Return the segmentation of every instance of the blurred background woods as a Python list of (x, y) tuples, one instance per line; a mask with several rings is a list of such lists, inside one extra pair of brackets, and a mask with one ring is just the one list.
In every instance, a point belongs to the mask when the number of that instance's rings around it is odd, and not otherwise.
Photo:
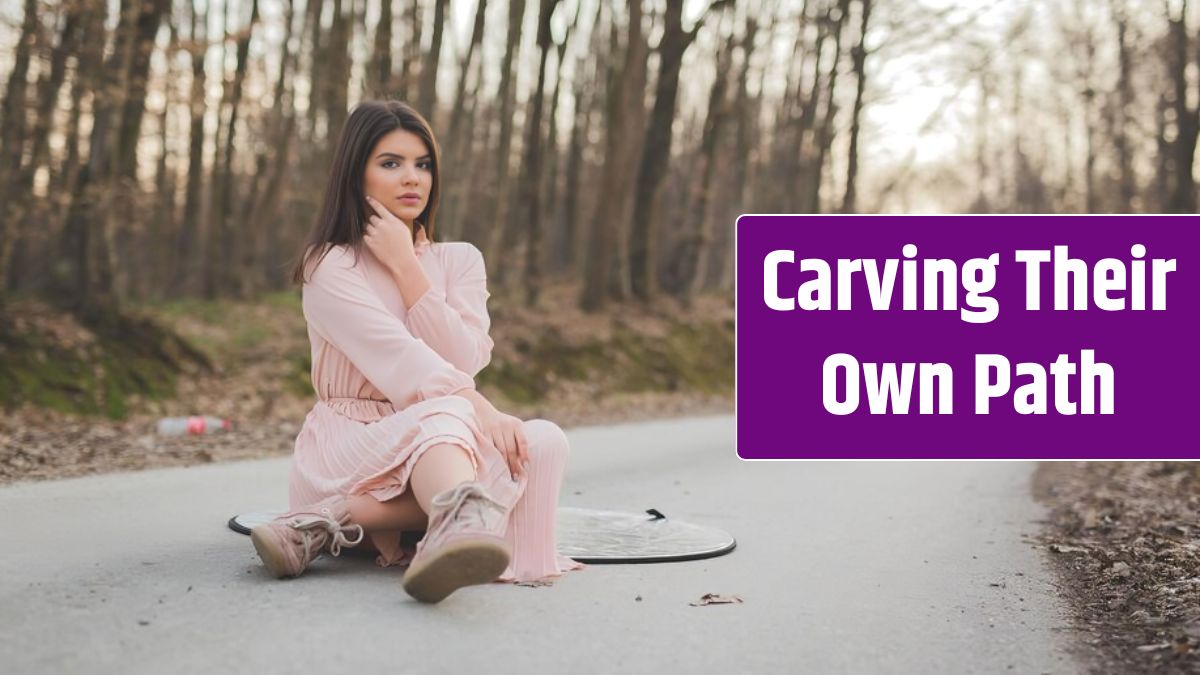
[(124, 302), (185, 296), (248, 298), (287, 287), (288, 265), (316, 212), (336, 135), (357, 100), (393, 97), (411, 102), (430, 119), (442, 142), (444, 182), (439, 224), (441, 238), (470, 240), (484, 251), (494, 287), (535, 308), (547, 287), (569, 287), (584, 310), (667, 295), (684, 299), (732, 287), (732, 224), (741, 212), (1193, 212), (1197, 204), (1192, 169), (1200, 120), (1200, 20), (1186, 0), (1045, 0), (953, 2), (946, 0), (537, 0), (6, 0), (0, 13), (0, 281), (6, 294), (48, 297), (86, 317), (107, 313)]

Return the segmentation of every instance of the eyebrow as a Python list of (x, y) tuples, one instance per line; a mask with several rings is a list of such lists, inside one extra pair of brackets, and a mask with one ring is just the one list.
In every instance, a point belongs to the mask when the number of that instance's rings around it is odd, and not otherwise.
[[(405, 156), (394, 153), (388, 152), (384, 152), (377, 155), (376, 159), (388, 157), (395, 158), (403, 160)], [(417, 160), (430, 159), (431, 155), (427, 154), (421, 156), (417, 158)]]

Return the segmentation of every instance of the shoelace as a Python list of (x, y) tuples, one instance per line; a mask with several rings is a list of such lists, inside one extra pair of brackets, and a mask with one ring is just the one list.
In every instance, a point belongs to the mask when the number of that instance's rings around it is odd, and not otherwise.
[(492, 498), (476, 483), (464, 483), (456, 487), (445, 497), (439, 496), (433, 500), (433, 504), (439, 507), (449, 507), (444, 523), (449, 523), (458, 518), (463, 509), (465, 502), (469, 497), (473, 497), (480, 508), (478, 516), (484, 527), (490, 527), (482, 507), (491, 506), (502, 514), (506, 506)]
[[(363, 528), (359, 524), (344, 526), (334, 518), (329, 508), (321, 508), (320, 515), (298, 516), (289, 521), (288, 525), (301, 533), (305, 552), (305, 560), (312, 559), (312, 534), (310, 530), (318, 528), (325, 529), (332, 537), (329, 547), (330, 552), (334, 557), (339, 556), (343, 546), (352, 547), (361, 543), (365, 535)], [(350, 539), (344, 532), (357, 529), (357, 539)]]

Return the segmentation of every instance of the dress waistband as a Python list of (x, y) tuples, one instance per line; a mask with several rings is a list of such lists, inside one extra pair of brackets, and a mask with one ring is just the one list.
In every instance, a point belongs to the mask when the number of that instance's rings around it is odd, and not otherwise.
[(320, 400), (336, 412), (357, 421), (366, 422), (372, 422), (397, 412), (396, 408), (389, 400), (351, 397), (328, 397)]

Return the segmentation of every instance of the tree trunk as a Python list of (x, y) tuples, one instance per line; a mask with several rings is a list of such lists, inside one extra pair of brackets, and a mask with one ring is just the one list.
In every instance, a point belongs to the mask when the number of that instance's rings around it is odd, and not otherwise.
[(694, 40), (699, 26), (687, 31), (683, 29), (681, 20), (683, 0), (667, 0), (664, 17), (663, 34), (658, 47), (659, 64), (654, 105), (642, 145), (629, 242), (630, 284), (633, 295), (643, 301), (649, 301), (656, 293), (656, 271), (654, 261), (654, 231), (661, 216), (658, 205), (658, 198), (669, 163), (673, 139), (672, 126), (675, 116), (678, 87), (683, 55)]
[(65, 297), (85, 319), (93, 319), (110, 314), (117, 309), (119, 301), (113, 276), (119, 266), (114, 243), (117, 237), (118, 218), (125, 214), (117, 206), (128, 187), (119, 174), (121, 149), (115, 141), (124, 127), (122, 116), (127, 109), (123, 86), (148, 68), (149, 53), (134, 49), (139, 28), (146, 23), (158, 24), (168, 4), (162, 1), (138, 5), (131, 0), (122, 1), (115, 42), (119, 46), (98, 69), (94, 65), (101, 61), (102, 39), (99, 48), (89, 42), (97, 39), (102, 29), (103, 13), (98, 13), (96, 30), (84, 42), (89, 52), (81, 61), (86, 64), (80, 77), (94, 78), (93, 122), (88, 163), (80, 172), (69, 209), (64, 234), (64, 244), (68, 247), (74, 268)]
[(1189, 108), (1187, 67), (1191, 60), (1189, 53), (1190, 49), (1186, 23), (1187, 5), (1186, 0), (1182, 3), (1179, 18), (1169, 18), (1169, 32), (1171, 60), (1170, 75), (1173, 86), (1177, 136), (1172, 145), (1173, 172), (1174, 180), (1166, 211), (1173, 213), (1194, 213), (1196, 208), (1195, 184), (1192, 171), (1198, 133), (1200, 129), (1200, 104)]
[(560, 236), (562, 221), (560, 212), (561, 198), (560, 187), (562, 183), (559, 168), (562, 159), (560, 149), (558, 126), (558, 115), (565, 57), (570, 38), (578, 25), (581, 13), (576, 6), (572, 23), (568, 25), (562, 41), (556, 45), (556, 70), (554, 78), (554, 86), (550, 97), (547, 146), (548, 155), (543, 188), (546, 198), (543, 210), (543, 222), (549, 225), (545, 238), (550, 241), (551, 256), (546, 266), (549, 273), (556, 270), (549, 264), (557, 255), (556, 245), (562, 240)]
[(207, 108), (205, 98), (206, 85), (205, 56), (207, 52), (207, 34), (208, 6), (207, 1), (198, 15), (193, 2), (188, 2), (190, 30), (189, 49), (192, 65), (192, 79), (190, 109), (189, 154), (184, 204), (176, 247), (175, 282), (173, 286), (176, 293), (193, 293), (201, 267), (202, 255), (197, 249), (202, 194), (204, 138), (204, 117)]
[(400, 98), (405, 100), (412, 101), (417, 88), (417, 76), (420, 66), (423, 19), (423, 12), (421, 0), (411, 0), (409, 11), (406, 21), (409, 27), (408, 39), (403, 52), (401, 72), (401, 81), (398, 89)]
[(600, 28), (605, 3), (597, 3), (591, 26), (590, 45), (576, 60), (573, 95), (574, 107), (573, 122), (567, 146), (564, 185), (563, 221), (559, 235), (558, 254), (554, 257), (558, 262), (557, 271), (564, 272), (571, 278), (579, 278), (579, 245), (583, 240), (582, 232), (585, 219), (585, 200), (581, 199), (582, 182), (587, 169), (587, 162), (584, 155), (592, 129), (593, 112), (601, 98), (597, 93), (597, 83), (601, 81), (602, 63), (608, 59), (603, 50), (605, 42)]
[(1118, 79), (1117, 84), (1118, 102), (1116, 118), (1114, 143), (1117, 153), (1120, 187), (1120, 202), (1117, 210), (1122, 213), (1131, 213), (1136, 192), (1136, 178), (1134, 172), (1128, 131), (1130, 110), (1133, 104), (1133, 94), (1131, 78), (1131, 48), (1128, 42), (1128, 22), (1124, 0), (1110, 0), (1117, 36), (1118, 58)]
[[(234, 246), (233, 225), (230, 221), (236, 196), (233, 168), (237, 127), (246, 73), (249, 44), (259, 19), (258, 0), (251, 0), (251, 14), (246, 28), (238, 33), (235, 56), (235, 73), (227, 89), (228, 110), (226, 121), (222, 126), (223, 132), (217, 135), (220, 140), (219, 161), (213, 164), (213, 209), (209, 219), (211, 227), (206, 268), (204, 293), (206, 297), (213, 298), (231, 288), (232, 268), (236, 265), (233, 255)], [(334, 26), (339, 24), (336, 13)], [(334, 6), (340, 8), (340, 0)]]
[(588, 236), (588, 255), (585, 259), (584, 286), (581, 298), (581, 309), (592, 313), (603, 308), (616, 291), (612, 284), (617, 245), (620, 240), (620, 228), (625, 228), (632, 205), (633, 174), (636, 166), (635, 139), (641, 139), (646, 77), (646, 67), (649, 48), (642, 30), (642, 0), (628, 0), (629, 13), (624, 55), (619, 68), (610, 72), (607, 90), (608, 127), (605, 157), (597, 203)]
[(545, 84), (548, 54), (552, 43), (550, 21), (559, 0), (540, 0), (536, 43), (540, 51), (537, 82), (531, 103), (532, 109), (528, 119), (524, 152), (521, 207), (528, 222), (524, 269), (525, 301), (527, 306), (534, 306), (539, 298), (541, 282), (542, 199), (543, 127), (542, 121), (545, 95)]
[(350, 0), (334, 0), (333, 19), (330, 29), (327, 47), (328, 60), (326, 109), (328, 122), (327, 133), (327, 157), (331, 157), (335, 145), (348, 115), (348, 90), (351, 74), (350, 56), (348, 51), (351, 47), (351, 26), (344, 3)]
[(421, 71), (421, 83), (418, 104), (418, 108), (429, 121), (433, 123), (436, 111), (436, 100), (437, 78), (443, 34), (443, 30), (448, 0), (435, 0), (434, 9), (434, 20), (432, 31), (430, 49), (423, 61)]
[(1168, 114), (1172, 106), (1167, 94), (1161, 94), (1158, 100), (1155, 111), (1155, 119), (1156, 167), (1155, 178), (1156, 206), (1159, 211), (1165, 212), (1170, 199), (1171, 189), (1171, 146), (1168, 137)]
[[(460, 61), (459, 76), (450, 114), (449, 132), (443, 136), (443, 147), (445, 151), (446, 166), (458, 167), (446, 181), (447, 188), (444, 194), (439, 229), (443, 234), (462, 237), (469, 233), (462, 220), (468, 212), (465, 202), (467, 186), (477, 181), (477, 175), (466, 171), (468, 158), (473, 147), (474, 133), (470, 126), (463, 127), (468, 117), (468, 96), (474, 101), (482, 78), (480, 60), (475, 57), (481, 52), (485, 24), (487, 0), (478, 0), (475, 11), (471, 38), (465, 54)], [(473, 242), (478, 243), (475, 233), (471, 232)], [(468, 88), (474, 82), (474, 92)]]
[(0, 297), (8, 288), (8, 266), (15, 243), (20, 234), (18, 224), (24, 221), (24, 209), (29, 200), (18, 193), (24, 144), (26, 133), (26, 99), (28, 70), (38, 28), (38, 0), (26, 0), (21, 31), (14, 59), (14, 65), (9, 78), (0, 112)]
[(794, 188), (786, 199), (787, 211), (804, 211), (808, 209), (806, 196), (809, 190), (809, 176), (811, 172), (811, 157), (815, 150), (815, 133), (817, 114), (822, 94), (822, 83), (826, 81), (823, 75), (824, 44), (831, 32), (833, 7), (827, 6), (822, 17), (817, 20), (817, 35), (814, 43), (811, 82), (808, 93), (797, 106), (799, 114), (793, 118), (791, 143), (793, 151), (784, 167), (784, 174), (793, 178)]
[(857, 209), (858, 146), (866, 78), (865, 68), (867, 52), (865, 45), (871, 9), (871, 0), (859, 0), (860, 9), (858, 39), (857, 43), (852, 50), (852, 60), (856, 83), (856, 91), (852, 110), (848, 153), (846, 186), (841, 210), (843, 214), (855, 213)]
[[(500, 129), (495, 158), (495, 190), (493, 195), (492, 226), (485, 252), (487, 260), (495, 260), (505, 240), (509, 226), (510, 191), (509, 182), (513, 108), (515, 101), (515, 65), (519, 51), (526, 0), (513, 0), (509, 5), (507, 39), (505, 51), (501, 66), (501, 80), (497, 96), (500, 107)], [(494, 266), (496, 282), (503, 282), (505, 266)]]
[[(175, 232), (175, 201), (177, 174), (171, 167), (170, 156), (170, 114), (174, 104), (173, 87), (165, 86), (163, 108), (159, 114), (158, 125), (160, 151), (155, 173), (155, 193), (154, 214), (149, 225), (147, 234), (153, 248), (154, 264), (147, 266), (146, 273), (138, 275), (139, 293), (142, 297), (162, 298), (162, 289), (168, 288), (167, 284), (174, 261), (172, 236)], [(170, 38), (166, 51), (167, 59), (165, 82), (170, 83), (176, 79), (175, 57), (179, 44), (178, 30), (168, 5), (166, 20), (169, 26)]]
[[(759, 23), (752, 17), (748, 17), (742, 44), (742, 62), (737, 75), (737, 92), (734, 104), (735, 125), (732, 142), (730, 177), (722, 184), (728, 185), (729, 197), (719, 215), (719, 227), (715, 229), (714, 244), (709, 260), (717, 262), (708, 264), (709, 272), (701, 281), (712, 287), (722, 288), (727, 284), (732, 289), (734, 234), (734, 226), (737, 216), (741, 214), (746, 200), (748, 163), (752, 150), (751, 127), (758, 118), (758, 106), (750, 102), (749, 90), (750, 64), (753, 58)], [(765, 44), (773, 44), (770, 38)], [(759, 99), (762, 91), (760, 81)]]
[(712, 239), (709, 207), (716, 167), (716, 159), (719, 137), (728, 115), (729, 107), (726, 102), (731, 54), (731, 45), (727, 44), (720, 48), (717, 58), (716, 76), (711, 87), (698, 161), (700, 165), (700, 177), (697, 199), (691, 214), (694, 223), (692, 232), (685, 237), (679, 253), (680, 266), (677, 278), (677, 291), (684, 302), (689, 302), (699, 288)]
[(456, 90), (447, 140), (447, 144), (452, 147), (459, 143), (459, 134), (462, 129), (462, 121), (465, 115), (464, 106), (467, 92), (468, 82), (473, 77), (472, 68), (476, 55), (480, 52), (484, 34), (487, 0), (479, 0), (476, 7), (471, 38), (465, 55), (461, 62), (459, 79)]
[(164, 16), (170, 6), (170, 0), (141, 0), (130, 48), (129, 71), (125, 79), (127, 89), (117, 145), (118, 159), (117, 171), (119, 176), (127, 181), (136, 180), (137, 150), (147, 91), (147, 84), (151, 54), (154, 49), (155, 39)]
[[(390, 98), (390, 92), (392, 64), (391, 48), (393, 15), (392, 10), (392, 0), (380, 0), (380, 9), (375, 31), (373, 50), (369, 79), (368, 92), (372, 98), (383, 99)], [(289, 16), (293, 9), (289, 3)]]
[(806, 191), (805, 213), (820, 213), (820, 196), (823, 180), (825, 160), (833, 140), (832, 125), (837, 112), (836, 95), (836, 86), (840, 70), (839, 66), (842, 52), (841, 43), (845, 21), (849, 8), (849, 0), (839, 0), (832, 30), (834, 39), (833, 60), (828, 72), (826, 89), (823, 97), (825, 102), (820, 124), (813, 136), (814, 155), (811, 160), (807, 174), (809, 179)]
[(980, 94), (978, 107), (976, 137), (976, 162), (977, 182), (976, 197), (970, 213), (991, 213), (991, 203), (989, 181), (989, 167), (990, 155), (989, 138), (990, 118), (989, 111), (991, 96), (991, 79), (986, 71), (980, 71), (978, 81)]
[(32, 183), (35, 173), (50, 162), (49, 153), (49, 137), (52, 129), (56, 102), (65, 79), (67, 60), (78, 53), (81, 28), (86, 2), (82, 0), (73, 0), (68, 2), (65, 9), (66, 13), (58, 41), (51, 54), (49, 73), (39, 78), (37, 111), (32, 136), (32, 151), (30, 161), (25, 172), (25, 192)]
[[(321, 103), (327, 99), (326, 85), (327, 79), (325, 75), (328, 58), (322, 21), (325, 0), (307, 0), (305, 21), (311, 58), (308, 76), (310, 88), (305, 134), (311, 143), (307, 155), (311, 161), (319, 165), (325, 164), (322, 160), (326, 155), (324, 145), (320, 143), (319, 120), (325, 109)], [(330, 136), (327, 129), (324, 137)]]
[[(574, 270), (577, 262), (576, 251), (580, 222), (583, 218), (580, 202), (581, 181), (584, 162), (584, 148), (591, 128), (589, 111), (592, 101), (591, 89), (584, 86), (588, 79), (579, 74), (574, 91), (574, 99), (575, 103), (574, 120), (567, 146), (563, 211), (564, 220), (558, 253), (555, 257), (559, 262), (559, 270)], [(583, 66), (583, 59), (580, 59), (576, 72), (581, 73)]]
[[(256, 158), (256, 190), (252, 199), (248, 200), (249, 208), (248, 230), (242, 249), (240, 294), (244, 298), (255, 297), (263, 284), (273, 288), (282, 281), (279, 271), (282, 261), (279, 250), (282, 216), (279, 212), (282, 198), (284, 177), (291, 158), (296, 122), (292, 92), (292, 79), (296, 64), (296, 53), (286, 52), (281, 57), (273, 98), (273, 109), (266, 133), (271, 142), (265, 145)], [(288, 45), (293, 35), (294, 0), (288, 0), (285, 12), (285, 33), (283, 43)]]

